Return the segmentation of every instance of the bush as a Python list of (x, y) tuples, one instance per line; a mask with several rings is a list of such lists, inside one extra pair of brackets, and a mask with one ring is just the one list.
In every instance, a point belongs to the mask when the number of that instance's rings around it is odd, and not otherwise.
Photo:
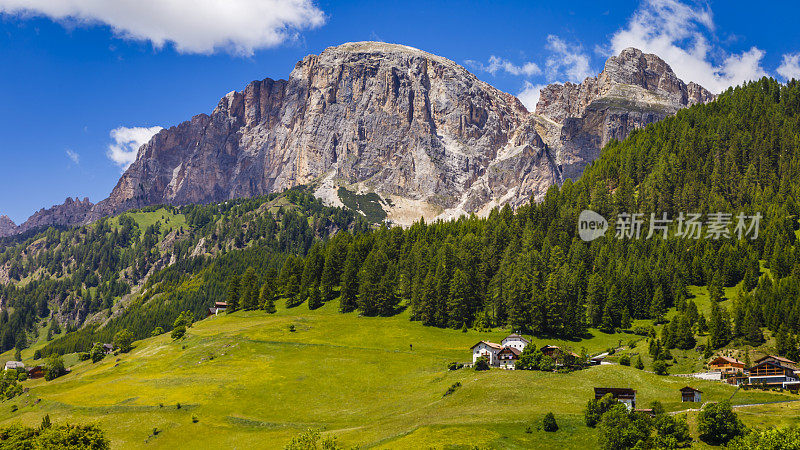
[(615, 405), (620, 403), (610, 394), (607, 394), (600, 399), (593, 399), (588, 402), (587, 407), (584, 411), (584, 417), (586, 425), (593, 428), (599, 423), (603, 415)]
[(151, 336), (154, 337), (164, 333), (162, 327), (157, 327), (151, 332)]
[(88, 352), (80, 352), (78, 355), (80, 361), (86, 361), (90, 359), (90, 353)]
[(558, 426), (555, 418), (553, 412), (548, 412), (543, 419), (543, 427), (544, 431), (550, 432), (554, 432), (558, 430)]
[(634, 448), (640, 442), (646, 442), (651, 432), (649, 416), (641, 413), (633, 412), (629, 412), (624, 404), (616, 404), (603, 414), (600, 422), (598, 426), (600, 430), (600, 448), (610, 450)]
[(121, 329), (114, 337), (114, 344), (118, 347), (120, 352), (125, 353), (129, 352), (132, 349), (133, 335), (131, 332), (126, 329)]
[(630, 357), (626, 354), (627, 355), (622, 355), (619, 360), (620, 365), (626, 366), (630, 366)]
[(450, 371), (461, 369), (463, 366), (463, 364), (455, 362), (452, 362), (448, 364), (448, 370), (452, 370)]
[(290, 332), (295, 332), (296, 330), (296, 328), (294, 324), (290, 324), (288, 329), (289, 329)]
[(655, 374), (660, 375), (667, 375), (668, 373), (667, 367), (666, 363), (662, 360), (657, 360), (653, 362), (653, 370)]
[(455, 392), (455, 390), (459, 388), (462, 384), (460, 382), (456, 382), (447, 389), (447, 390), (442, 397), (447, 396)]
[(635, 364), (635, 368), (641, 370), (645, 369), (644, 368), (644, 365), (642, 361), (641, 356), (637, 356), (637, 359)]
[(751, 432), (744, 436), (738, 437), (734, 439), (728, 444), (727, 448), (733, 450), (768, 449), (789, 449), (800, 448), (800, 427), (795, 426), (785, 428), (760, 430)]
[(731, 407), (729, 401), (723, 401), (719, 403), (712, 403), (705, 406), (698, 416), (698, 429), (701, 440), (711, 444), (719, 445), (724, 444), (733, 439), (744, 434), (745, 427)]
[(171, 333), (171, 339), (176, 340), (180, 339), (185, 336), (186, 330), (185, 326), (182, 325), (174, 328)]
[(24, 372), (20, 372), (17, 376), (18, 377), (18, 381), (23, 381), (27, 380), (28, 377), (28, 373), (23, 371)]
[(44, 370), (45, 374), (44, 376), (45, 380), (50, 381), (66, 373), (66, 369), (63, 360), (61, 356), (57, 354), (52, 354), (48, 359), (44, 366)]
[(490, 368), (488, 359), (484, 356), (478, 358), (475, 362), (474, 366), (474, 370), (479, 371), (489, 370)]
[(95, 343), (90, 352), (90, 356), (93, 363), (101, 361), (105, 356), (105, 350), (104, 346), (100, 343)]

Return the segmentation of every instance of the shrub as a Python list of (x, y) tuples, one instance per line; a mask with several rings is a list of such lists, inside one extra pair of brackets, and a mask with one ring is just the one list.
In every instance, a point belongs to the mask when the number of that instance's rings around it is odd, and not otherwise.
[(460, 382), (456, 382), (447, 389), (447, 390), (442, 397), (447, 396), (455, 392), (455, 390), (459, 388), (462, 384)]
[(185, 336), (186, 330), (185, 326), (182, 325), (174, 328), (171, 333), (171, 339), (176, 340), (180, 339)]
[(295, 332), (296, 330), (296, 328), (294, 324), (290, 324), (288, 329), (289, 329), (290, 332)]
[(588, 402), (587, 407), (584, 411), (584, 417), (586, 425), (593, 428), (599, 423), (603, 415), (613, 406), (619, 403), (611, 394), (607, 394), (600, 399), (593, 399)]
[(101, 361), (105, 356), (105, 350), (104, 346), (100, 343), (96, 343), (92, 348), (89, 353), (92, 361), (94, 363)]
[(484, 356), (480, 357), (475, 361), (474, 368), (476, 371), (480, 371), (489, 370), (490, 368), (488, 359)]
[(636, 369), (642, 370), (644, 369), (644, 365), (642, 361), (641, 356), (638, 356), (636, 361), (635, 366)]
[(461, 369), (463, 366), (463, 364), (455, 362), (452, 362), (448, 364), (448, 369), (452, 371), (455, 370)]
[(23, 372), (25, 371), (18, 373), (18, 381), (23, 381), (27, 380), (28, 376), (27, 372)]
[(715, 445), (725, 444), (732, 439), (744, 434), (745, 427), (731, 407), (729, 401), (723, 401), (719, 403), (712, 403), (705, 406), (698, 416), (698, 429), (701, 440)]
[(126, 329), (121, 329), (114, 337), (114, 344), (118, 347), (120, 352), (125, 353), (129, 352), (132, 349), (133, 335), (131, 332)]
[(44, 376), (47, 381), (50, 381), (66, 373), (66, 369), (63, 360), (61, 356), (57, 354), (52, 354), (48, 359), (44, 367), (45, 376)]
[(630, 366), (630, 358), (627, 354), (621, 356), (619, 361), (620, 365), (626, 366)]
[(543, 419), (543, 430), (549, 432), (554, 432), (558, 430), (558, 426), (555, 418), (553, 412), (548, 412)]
[(154, 337), (164, 333), (162, 327), (157, 327), (151, 332), (151, 336)]
[(195, 423), (199, 422), (199, 420), (197, 416), (196, 415), (192, 415), (192, 422)]
[(660, 375), (667, 375), (668, 373), (667, 367), (666, 363), (662, 360), (657, 360), (653, 362), (653, 370), (655, 374)]
[(78, 354), (78, 356), (80, 361), (86, 361), (90, 359), (90, 353), (88, 352), (82, 352)]

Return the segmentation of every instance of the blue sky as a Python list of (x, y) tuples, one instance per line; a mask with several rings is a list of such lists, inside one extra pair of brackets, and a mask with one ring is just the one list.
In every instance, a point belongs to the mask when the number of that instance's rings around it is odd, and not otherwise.
[(95, 203), (108, 195), (136, 147), (159, 127), (170, 127), (199, 113), (210, 112), (225, 93), (243, 88), (250, 80), (286, 77), (301, 57), (347, 41), (378, 40), (409, 45), (446, 57), (464, 65), (488, 83), (520, 97), (526, 105), (534, 105), (539, 86), (550, 82), (581, 81), (585, 76), (598, 74), (608, 56), (631, 44), (664, 57), (684, 81), (696, 81), (714, 91), (766, 74), (782, 80), (800, 76), (800, 36), (795, 25), (800, 8), (796, 2), (742, 2), (682, 3), (677, 0), (620, 1), (604, 4), (594, 1), (548, 2), (441, 2), (419, 1), (394, 2), (283, 0), (212, 0), (200, 3), (189, 0), (62, 0), (0, 0), (0, 212), (20, 223), (36, 210), (62, 202), (68, 196), (88, 197)]

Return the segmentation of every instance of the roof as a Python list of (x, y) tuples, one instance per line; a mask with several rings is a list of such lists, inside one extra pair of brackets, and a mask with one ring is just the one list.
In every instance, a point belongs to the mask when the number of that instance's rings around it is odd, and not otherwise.
[(506, 352), (510, 352), (516, 356), (518, 356), (522, 353), (517, 349), (512, 347), (503, 347), (503, 350), (502, 348), (501, 353)]
[(595, 387), (594, 390), (596, 397), (598, 394), (602, 396), (606, 394), (611, 393), (615, 398), (619, 396), (635, 396), (636, 390), (629, 388), (603, 388)]
[(688, 391), (694, 392), (698, 392), (702, 393), (702, 391), (694, 388), (687, 386), (680, 389), (681, 392), (690, 392)]
[(522, 341), (526, 343), (530, 343), (530, 341), (529, 341), (520, 335), (515, 333), (513, 333), (504, 338), (503, 341), (510, 340), (518, 340)]
[(480, 341), (470, 348), (474, 348), (482, 344), (486, 344), (486, 345), (495, 349), (500, 350), (503, 348), (500, 344), (493, 343), (488, 341)]
[(7, 361), (5, 364), (5, 368), (9, 369), (12, 368), (24, 368), (24, 363), (20, 361)]
[(751, 371), (754, 368), (759, 367), (765, 365), (770, 365), (786, 370), (794, 371), (795, 367), (789, 364), (787, 364), (782, 361), (766, 360), (757, 363), (750, 367)]
[(228, 306), (226, 302), (215, 302), (215, 306), (218, 307), (226, 307)]
[(718, 362), (717, 361), (721, 360), (727, 363), (732, 364), (739, 364), (744, 365), (744, 363), (734, 358), (729, 357), (725, 356), (718, 356), (710, 362), (710, 364), (714, 364)]
[(768, 355), (755, 361), (755, 365), (757, 365), (764, 361), (769, 359), (773, 359), (782, 364), (780, 365), (787, 366), (792, 368), (796, 368), (797, 363), (789, 359), (783, 357), (772, 355)]

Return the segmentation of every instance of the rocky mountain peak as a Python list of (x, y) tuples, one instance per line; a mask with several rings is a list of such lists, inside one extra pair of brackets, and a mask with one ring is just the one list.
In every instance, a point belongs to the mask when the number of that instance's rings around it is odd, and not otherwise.
[(618, 55), (610, 57), (606, 62), (603, 70), (597, 77), (589, 77), (579, 84), (569, 83), (549, 85), (541, 90), (540, 97), (535, 110), (537, 114), (555, 122), (556, 126), (548, 128), (546, 142), (557, 150), (557, 160), (565, 178), (577, 178), (588, 163), (599, 155), (599, 150), (612, 139), (623, 139), (633, 130), (676, 113), (679, 109), (699, 103), (705, 103), (716, 98), (709, 91), (693, 82), (688, 84), (678, 78), (669, 65), (658, 56), (646, 53), (634, 48), (627, 48)]
[(553, 84), (543, 89), (535, 113), (528, 112), (518, 99), (487, 84), (451, 60), (412, 47), (378, 42), (354, 42), (332, 47), (298, 61), (287, 79), (253, 81), (241, 90), (223, 95), (215, 109), (157, 133), (139, 149), (136, 161), (124, 173), (109, 197), (96, 205), (70, 198), (62, 205), (38, 212), (18, 229), (52, 225), (75, 225), (134, 208), (155, 204), (181, 204), (211, 202), (275, 192), (303, 184), (316, 186), (316, 194), (330, 204), (341, 205), (340, 186), (354, 193), (376, 192), (391, 221), (407, 224), (419, 218), (452, 217), (467, 213), (485, 214), (494, 206), (517, 205), (542, 197), (550, 185), (578, 175), (610, 139), (623, 139), (632, 130), (660, 119), (694, 103), (708, 101), (714, 97), (700, 86), (679, 80), (663, 59), (629, 48), (608, 60), (602, 73), (578, 83)]

